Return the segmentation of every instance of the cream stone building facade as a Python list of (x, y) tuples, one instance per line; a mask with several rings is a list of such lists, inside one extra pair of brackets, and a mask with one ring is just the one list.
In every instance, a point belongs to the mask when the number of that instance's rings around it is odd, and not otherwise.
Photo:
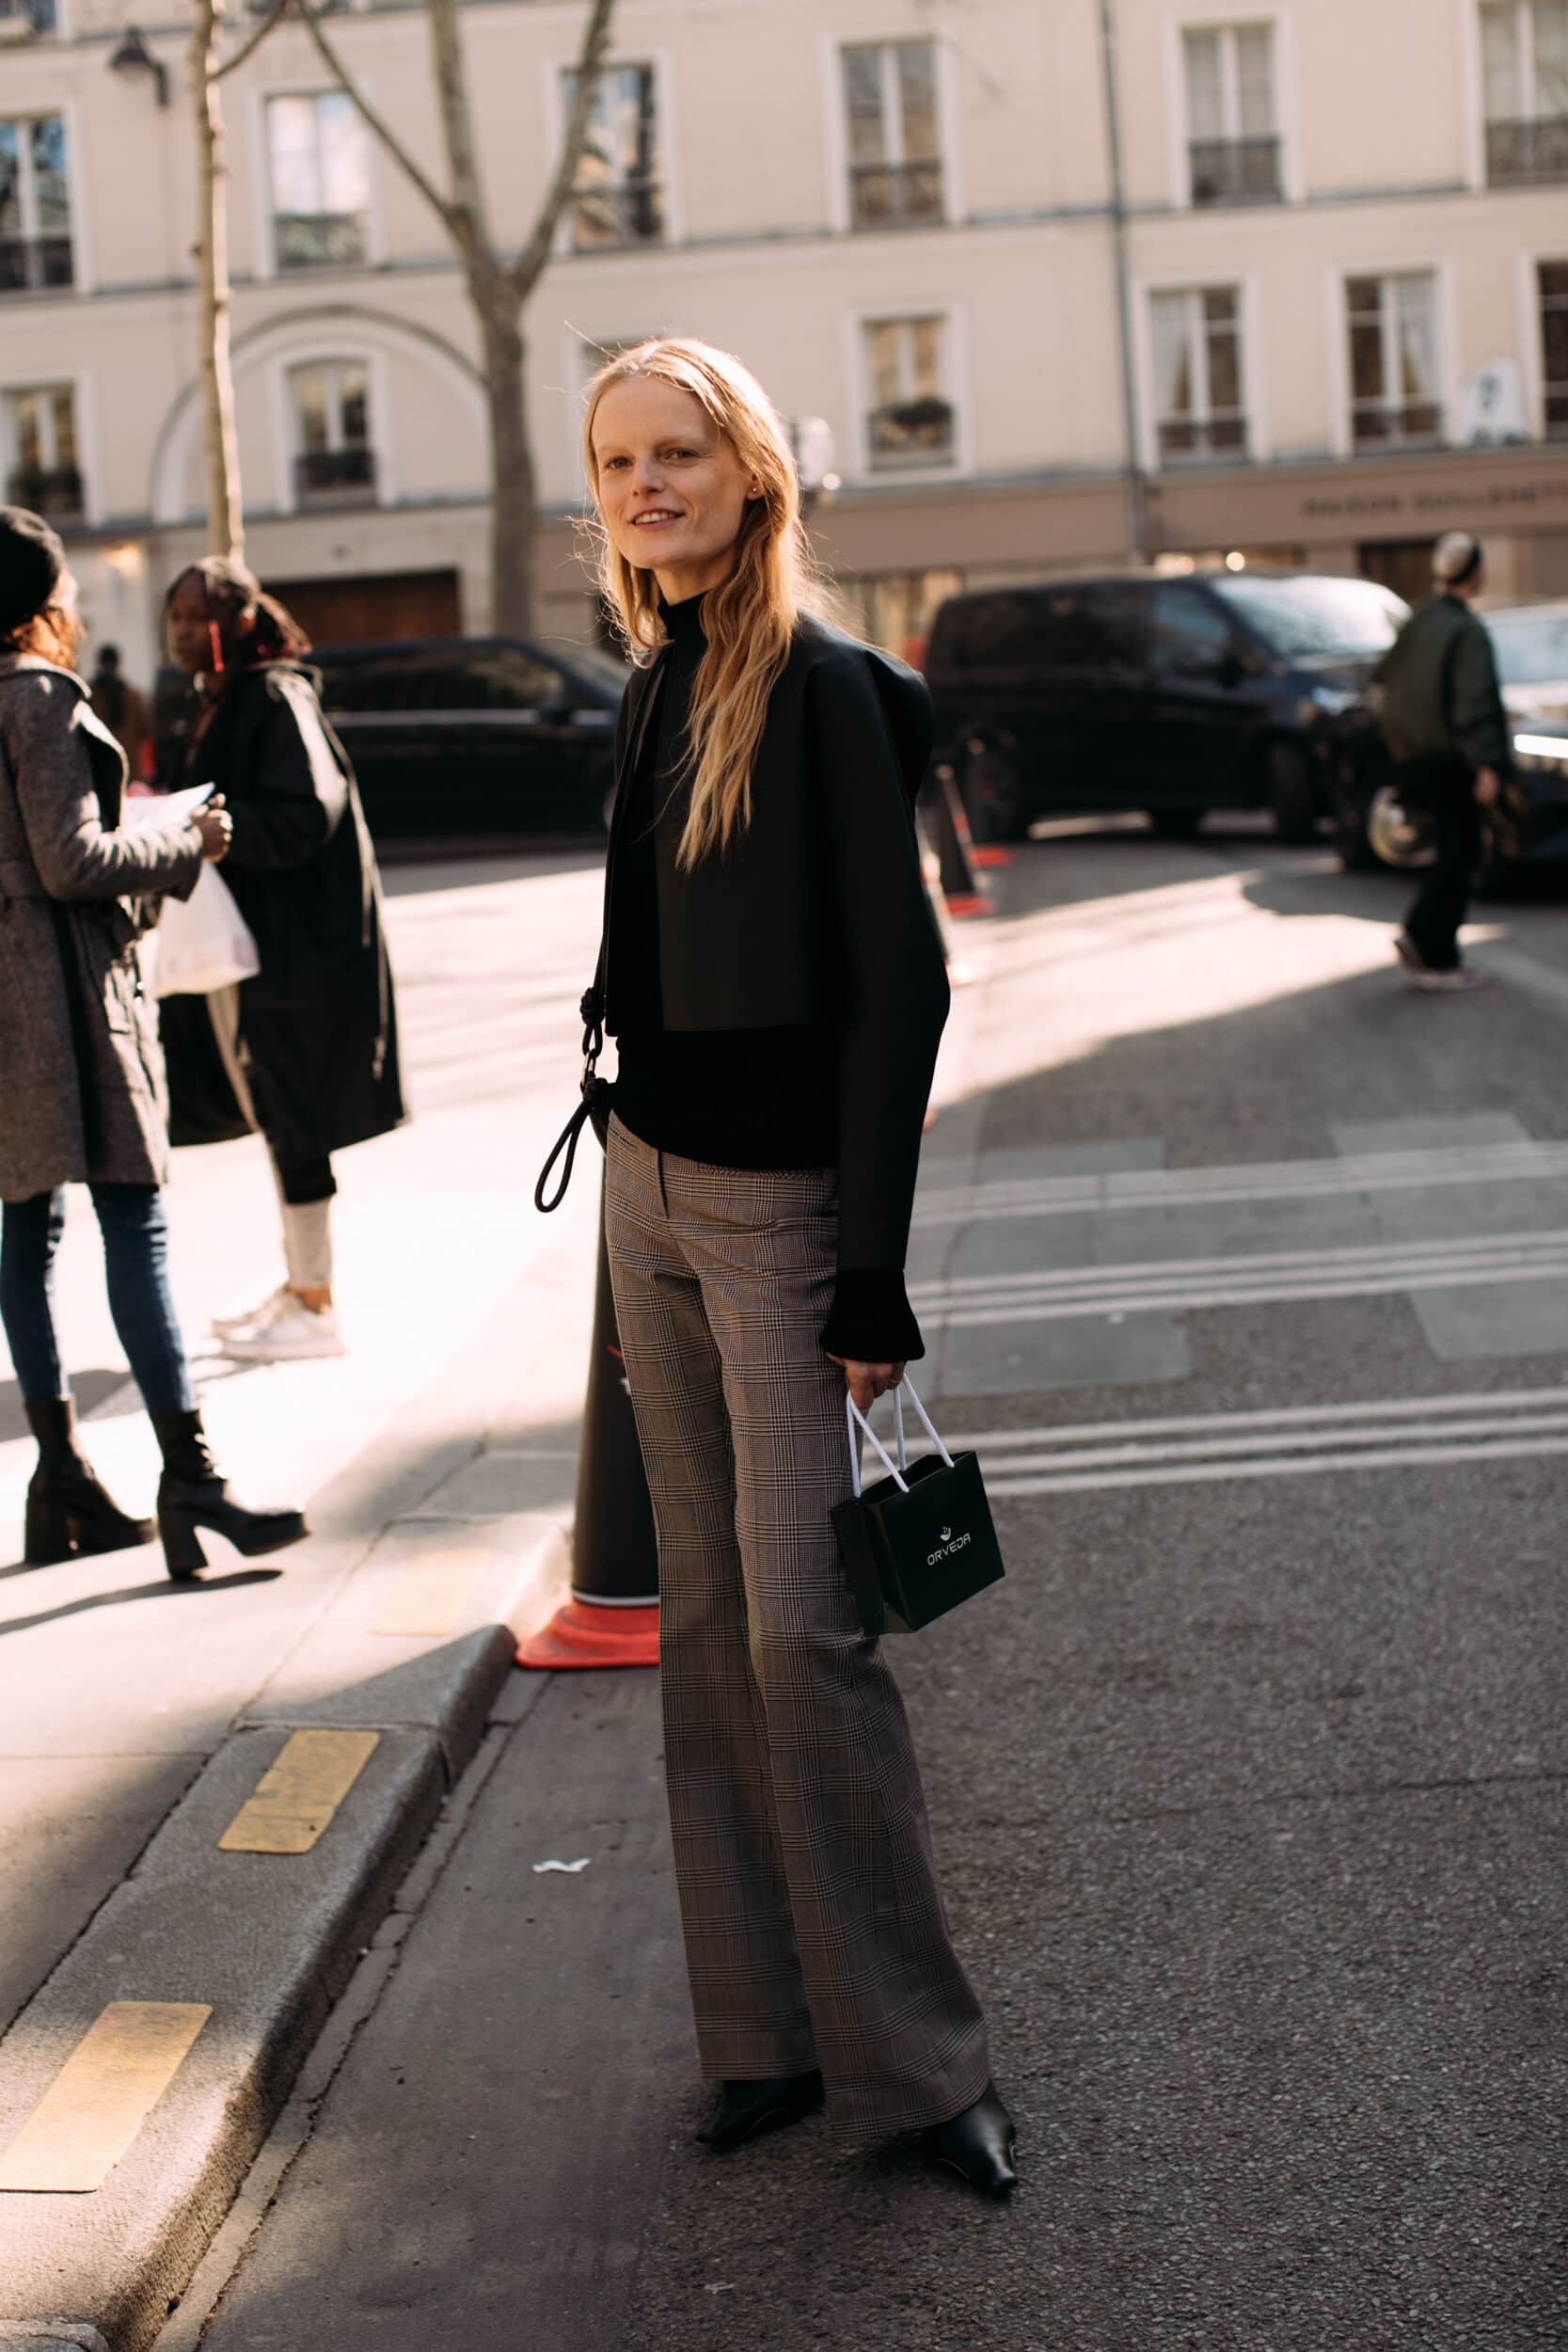
[[(1415, 585), (1433, 535), (1458, 524), (1484, 532), (1502, 594), (1568, 595), (1568, 0), (622, 0), (578, 193), (529, 320), (531, 432), (549, 520), (540, 586), (546, 633), (587, 634), (595, 616), (578, 549), (578, 403), (596, 352), (656, 330), (693, 331), (741, 351), (792, 419), (826, 421), (836, 485), (813, 512), (824, 553), (879, 636), (915, 649), (934, 601), (954, 585), (1112, 562), (1279, 555)], [(486, 448), (472, 326), (450, 248), (420, 197), (359, 125), (300, 28), (283, 24), (229, 82), (235, 368), (250, 558), (325, 637), (485, 628)], [(191, 244), (195, 171), (180, 21), (127, 23), (127, 0), (0, 0), (0, 458), (8, 496), (52, 509), (71, 541), (95, 627), (147, 674), (161, 585), (204, 542)], [(520, 240), (553, 159), (582, 0), (467, 0), (464, 26), (495, 233)], [(422, 11), (351, 2), (333, 10), (335, 38), (378, 105), (434, 167), (439, 153)]]

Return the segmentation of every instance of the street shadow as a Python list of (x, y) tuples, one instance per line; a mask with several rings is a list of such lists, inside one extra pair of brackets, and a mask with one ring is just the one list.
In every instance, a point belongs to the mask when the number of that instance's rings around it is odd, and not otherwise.
[(459, 890), (602, 867), (606, 854), (603, 839), (544, 840), (521, 849), (513, 837), (480, 841), (388, 843), (376, 850), (385, 897), (392, 898)]
[[(140, 1600), (182, 1600), (199, 1595), (276, 1581), (285, 1571), (275, 1568), (252, 1568), (176, 1581), (166, 1577), (155, 1581), (86, 1597), (24, 1616), (0, 1621), (0, 1636), (24, 1632), (40, 1626)], [(8, 1577), (24, 1571), (13, 1567), (3, 1572)]]
[[(85, 1418), (124, 1383), (128, 1374), (123, 1369), (93, 1368), (81, 1372), (72, 1371), (71, 1380), (80, 1417)], [(13, 1378), (0, 1381), (0, 1443), (29, 1435), (20, 1385)]]

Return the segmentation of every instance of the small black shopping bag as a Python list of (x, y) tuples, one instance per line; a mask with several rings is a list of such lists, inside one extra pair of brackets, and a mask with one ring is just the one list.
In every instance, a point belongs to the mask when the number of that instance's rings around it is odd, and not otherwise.
[[(975, 1454), (949, 1454), (911, 1386), (905, 1382), (937, 1453), (911, 1463), (906, 1459), (901, 1389), (895, 1394), (898, 1463), (896, 1469), (850, 1398), (847, 1400), (853, 1495), (834, 1508), (831, 1517), (867, 1635), (913, 1631), (1003, 1578), (1004, 1568)], [(862, 1491), (860, 1432), (868, 1438), (889, 1473)]]

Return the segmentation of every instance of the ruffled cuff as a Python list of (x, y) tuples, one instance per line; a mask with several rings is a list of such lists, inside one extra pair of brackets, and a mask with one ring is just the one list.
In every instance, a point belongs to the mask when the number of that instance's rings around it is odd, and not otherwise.
[(833, 1357), (865, 1362), (918, 1361), (925, 1355), (924, 1343), (907, 1295), (903, 1272), (895, 1270), (839, 1270), (832, 1309), (820, 1334), (822, 1346)]

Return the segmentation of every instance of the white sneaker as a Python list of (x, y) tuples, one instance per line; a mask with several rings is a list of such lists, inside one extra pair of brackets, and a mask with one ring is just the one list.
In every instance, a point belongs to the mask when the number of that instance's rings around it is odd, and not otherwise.
[(1414, 976), (1414, 987), (1425, 993), (1457, 993), (1473, 992), (1490, 985), (1490, 976), (1468, 965), (1462, 965), (1450, 969), (1428, 970)]
[(222, 1353), (234, 1359), (260, 1361), (278, 1361), (341, 1357), (347, 1350), (336, 1312), (331, 1308), (313, 1312), (291, 1292), (266, 1320), (252, 1328), (225, 1336), (221, 1342)]
[(262, 1300), (245, 1309), (214, 1316), (211, 1322), (212, 1331), (220, 1338), (242, 1333), (270, 1321), (280, 1310), (291, 1295), (287, 1283), (279, 1285)]

